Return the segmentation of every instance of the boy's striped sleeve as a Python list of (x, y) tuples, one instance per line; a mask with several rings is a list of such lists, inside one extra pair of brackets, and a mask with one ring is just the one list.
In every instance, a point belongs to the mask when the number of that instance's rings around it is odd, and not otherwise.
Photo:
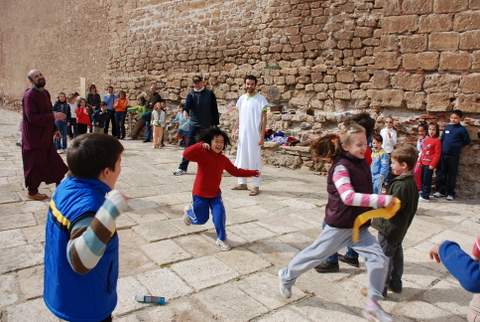
[(96, 266), (98, 262), (105, 252), (106, 246), (114, 234), (116, 230), (115, 220), (121, 212), (127, 209), (128, 207), (125, 197), (117, 190), (113, 190), (108, 193), (105, 201), (93, 217), (87, 217), (80, 220), (73, 226), (70, 235), (70, 239), (67, 245), (67, 259), (72, 269), (76, 272), (82, 274), (87, 273)]

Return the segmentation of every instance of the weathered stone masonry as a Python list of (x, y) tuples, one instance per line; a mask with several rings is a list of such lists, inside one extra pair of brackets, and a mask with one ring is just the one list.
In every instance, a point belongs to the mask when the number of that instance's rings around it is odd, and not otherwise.
[[(286, 130), (304, 141), (334, 127), (349, 112), (365, 109), (383, 114), (394, 114), (401, 134), (408, 134), (411, 142), (415, 117), (427, 113), (443, 118), (448, 117), (448, 110), (459, 108), (470, 113), (469, 128), (473, 140), (477, 138), (478, 116), (480, 110), (480, 0), (327, 0), (323, 1), (235, 0), (228, 1), (174, 0), (169, 1), (149, 0), (125, 1), (107, 0), (102, 3), (106, 17), (108, 53), (105, 69), (106, 82), (126, 90), (132, 100), (153, 81), (162, 87), (162, 94), (172, 102), (179, 102), (186, 96), (192, 75), (200, 73), (208, 78), (209, 86), (213, 88), (222, 107), (222, 122), (225, 127), (231, 126), (232, 115), (225, 108), (242, 93), (243, 77), (250, 72), (260, 77), (260, 89), (266, 94), (278, 92), (276, 103), (285, 106), (287, 114), (270, 114), (270, 126), (277, 130)], [(465, 149), (460, 172), (470, 174), (461, 176), (458, 185), (463, 194), (472, 196), (480, 194), (478, 142)], [(268, 152), (271, 161), (277, 164), (295, 167), (312, 165), (299, 147), (285, 154)]]

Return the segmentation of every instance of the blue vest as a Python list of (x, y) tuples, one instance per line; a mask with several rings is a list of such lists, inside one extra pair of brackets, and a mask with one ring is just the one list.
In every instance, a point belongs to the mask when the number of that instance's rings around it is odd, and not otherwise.
[(118, 276), (118, 237), (116, 232), (108, 244), (104, 254), (96, 266), (86, 274), (81, 274), (74, 272), (68, 262), (66, 250), (70, 235), (70, 231), (74, 224), (88, 213), (96, 213), (105, 200), (105, 194), (111, 190), (106, 184), (96, 179), (82, 179), (74, 177), (67, 177), (57, 188), (51, 201), (46, 225), (44, 283), (44, 300), (47, 306), (57, 317), (69, 321), (100, 321), (109, 316), (117, 304), (116, 288)]

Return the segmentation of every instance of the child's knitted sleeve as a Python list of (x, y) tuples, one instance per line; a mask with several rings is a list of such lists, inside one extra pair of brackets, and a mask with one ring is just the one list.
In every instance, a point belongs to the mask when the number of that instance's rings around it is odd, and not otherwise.
[(67, 259), (72, 269), (76, 272), (82, 274), (87, 273), (96, 266), (98, 262), (104, 254), (107, 245), (116, 230), (115, 219), (119, 216), (120, 212), (128, 208), (125, 198), (120, 192), (113, 190), (107, 194), (106, 200), (93, 217), (87, 217), (80, 220), (74, 225), (70, 233), (70, 239), (67, 245)]
[(233, 164), (227, 157), (223, 155), (223, 157), (224, 167), (227, 172), (233, 176), (238, 177), (251, 177), (259, 175), (257, 170), (250, 170), (238, 168), (235, 166)]
[(184, 158), (190, 161), (197, 162), (201, 162), (202, 158), (206, 152), (202, 146), (203, 142), (199, 142), (195, 144), (190, 146), (184, 150), (183, 155)]
[(450, 273), (459, 281), (463, 288), (472, 293), (480, 293), (480, 262), (473, 259), (461, 249), (457, 243), (449, 241), (444, 241), (439, 248), (439, 256), (441, 261)]
[(355, 192), (351, 183), (350, 176), (348, 171), (346, 167), (342, 165), (337, 165), (334, 170), (333, 175), (333, 181), (338, 192), (344, 204), (348, 206), (369, 207), (378, 208), (385, 207), (390, 204), (392, 200), (392, 196), (388, 195), (371, 194), (359, 193)]

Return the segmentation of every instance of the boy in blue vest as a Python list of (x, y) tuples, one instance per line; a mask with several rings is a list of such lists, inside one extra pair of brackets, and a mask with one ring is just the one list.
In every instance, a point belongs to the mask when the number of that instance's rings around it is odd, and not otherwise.
[(113, 190), (121, 171), (121, 155), (124, 148), (117, 139), (111, 136), (96, 133), (83, 135), (76, 138), (68, 149), (67, 160), (70, 172), (57, 188), (51, 200), (46, 224), (44, 284), (44, 300), (47, 306), (58, 318), (69, 321), (111, 321), (111, 315), (117, 303), (116, 287), (118, 276), (118, 239), (115, 222), (120, 213), (128, 208), (126, 199), (118, 190)]
[(450, 116), (450, 122), (445, 129), (441, 138), (442, 143), (440, 167), (437, 173), (437, 191), (433, 196), (437, 198), (446, 197), (446, 200), (451, 201), (455, 199), (455, 193), (456, 179), (458, 172), (459, 159), (462, 148), (470, 143), (470, 138), (467, 130), (461, 124), (461, 120), (463, 117), (463, 112), (460, 110), (453, 110)]

